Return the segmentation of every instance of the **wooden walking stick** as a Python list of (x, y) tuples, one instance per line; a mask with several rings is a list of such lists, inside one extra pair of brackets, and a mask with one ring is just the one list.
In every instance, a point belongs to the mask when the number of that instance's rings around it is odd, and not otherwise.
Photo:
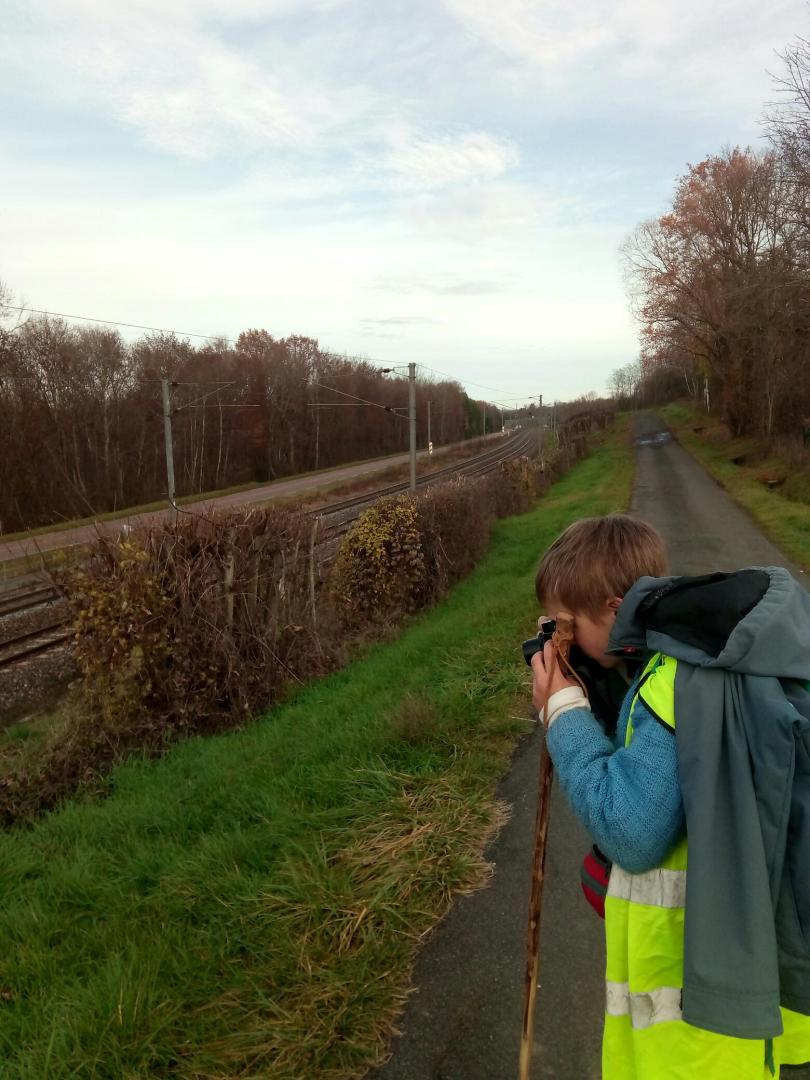
[[(534, 1010), (539, 968), (539, 932), (552, 781), (553, 767), (547, 748), (544, 743), (541, 755), (528, 925), (524, 1006), (519, 1068), (519, 1080), (529, 1080), (533, 1037)], [(558, 663), (568, 678), (583, 684), (571, 667), (568, 659), (573, 639), (573, 616), (562, 613), (556, 616), (556, 629), (552, 638), (552, 661), (548, 676), (545, 699), (541, 715), (546, 724), (551, 683)]]

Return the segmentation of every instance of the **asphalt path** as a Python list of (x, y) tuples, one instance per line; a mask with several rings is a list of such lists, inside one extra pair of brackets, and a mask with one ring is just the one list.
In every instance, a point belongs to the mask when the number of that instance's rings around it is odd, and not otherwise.
[[(496, 794), (512, 808), (510, 819), (486, 852), (496, 871), (488, 887), (458, 900), (427, 940), (413, 971), (412, 990), (386, 1065), (367, 1074), (366, 1080), (514, 1080), (518, 1074), (527, 912), (541, 734), (539, 729), (519, 743), (510, 769)], [(603, 924), (583, 899), (579, 886), (579, 865), (591, 843), (556, 785), (552, 800), (540, 946), (540, 971), (532, 1071), (532, 1080), (599, 1080), (604, 964)], [(630, 511), (659, 528), (668, 543), (673, 573), (693, 574), (756, 565), (783, 565), (802, 582), (806, 576), (763, 536), (758, 527), (671, 437), (663, 424), (652, 414), (639, 414), (635, 424), (637, 471)], [(785, 1074), (795, 1080), (807, 1080), (810, 1071), (798, 1070)]]

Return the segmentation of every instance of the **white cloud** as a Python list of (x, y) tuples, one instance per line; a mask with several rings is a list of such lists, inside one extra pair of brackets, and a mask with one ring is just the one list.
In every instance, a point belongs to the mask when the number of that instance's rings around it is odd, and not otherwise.
[[(612, 98), (618, 82), (626, 79), (641, 103), (653, 101), (663, 92), (674, 92), (682, 99), (700, 99), (706, 108), (747, 101), (749, 88), (761, 86), (764, 67), (792, 35), (803, 31), (803, 5), (796, 0), (712, 0), (683, 0), (651, 3), (647, 0), (577, 0), (497, 0), (442, 0), (446, 9), (473, 35), (519, 64), (507, 76), (516, 79), (532, 79), (567, 90), (575, 101), (592, 94), (594, 107), (601, 105), (595, 87)], [(709, 100), (704, 97), (708, 87), (715, 96)]]
[(403, 189), (429, 190), (442, 188), (462, 182), (494, 179), (519, 162), (518, 151), (511, 141), (480, 131), (437, 137), (418, 135), (404, 129), (390, 134), (390, 148), (383, 158), (383, 166), (392, 173), (398, 186)]
[(766, 6), (755, 0), (716, 0), (710, 5), (703, 0), (681, 0), (677, 3), (651, 3), (647, 0), (580, 0), (575, 5), (564, 0), (499, 0), (498, 5), (486, 0), (442, 0), (447, 9), (477, 35), (508, 54), (538, 68), (567, 69), (576, 77), (574, 66), (589, 59), (605, 60), (619, 48), (633, 60), (643, 53), (651, 64), (663, 52), (677, 51), (686, 42), (699, 51), (715, 48), (743, 29), (749, 40), (752, 27), (772, 25), (775, 8), (795, 10), (795, 5), (777, 0)]
[(460, 272), (434, 273), (424, 272), (409, 274), (382, 274), (373, 282), (372, 287), (382, 293), (394, 293), (405, 296), (420, 294), (450, 297), (481, 296), (517, 290), (519, 285), (515, 273), (507, 273), (500, 277), (471, 277)]
[(25, 75), (36, 71), (38, 83), (57, 96), (90, 106), (137, 130), (149, 144), (174, 154), (202, 159), (218, 153), (292, 146), (312, 146), (320, 134), (351, 121), (370, 104), (356, 88), (350, 95), (320, 84), (311, 72), (295, 70), (295, 48), (290, 48), (286, 65), (271, 50), (266, 63), (245, 44), (231, 44), (223, 30), (244, 29), (243, 23), (293, 12), (298, 16), (339, 7), (337, 0), (269, 0), (239, 0), (235, 5), (149, 0), (112, 4), (95, 0), (46, 0), (16, 26), (13, 21), (0, 46), (0, 55), (11, 68), (25, 57)]
[(542, 244), (540, 231), (558, 222), (563, 214), (573, 215), (576, 205), (575, 199), (566, 195), (551, 195), (538, 186), (524, 182), (498, 179), (447, 191), (424, 192), (401, 203), (400, 211), (404, 219), (414, 231), (438, 241), (451, 242), (475, 248), (485, 245), (489, 251), (518, 251), (528, 246)]
[(37, 306), (211, 333), (265, 324), (273, 333), (310, 332), (335, 349), (362, 349), (367, 334), (386, 335), (384, 357), (396, 363), (417, 357), (480, 382), (558, 394), (598, 387), (610, 369), (633, 358), (636, 336), (622, 289), (617, 246), (637, 219), (662, 207), (682, 163), (754, 136), (773, 52), (806, 22), (805, 0), (660, 0), (555, 0), (184, 0), (7, 0), (0, 49), (0, 91), (15, 107), (4, 110), (4, 202), (13, 209), (0, 224), (1, 277)]
[(615, 21), (615, 3), (609, 7), (597, 0), (582, 0), (578, 3), (545, 3), (534, 0), (500, 0), (496, 5), (489, 0), (442, 0), (448, 10), (483, 39), (510, 55), (538, 67), (561, 67), (613, 42), (618, 28)]

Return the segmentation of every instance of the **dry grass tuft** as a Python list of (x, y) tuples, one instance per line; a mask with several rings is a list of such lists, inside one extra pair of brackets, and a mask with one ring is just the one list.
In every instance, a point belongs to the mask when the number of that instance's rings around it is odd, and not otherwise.
[[(178, 1075), (195, 1080), (271, 1075), (277, 1080), (314, 1076), (335, 1080), (364, 1075), (373, 1056), (380, 1062), (395, 1019), (407, 997), (413, 945), (425, 939), (449, 907), (453, 897), (486, 886), (493, 870), (482, 854), (490, 841), (508, 818), (509, 807), (461, 792), (451, 779), (437, 779), (417, 788), (413, 777), (385, 771), (368, 770), (355, 773), (356, 785), (397, 782), (386, 809), (374, 815), (356, 833), (349, 844), (330, 853), (327, 841), (316, 857), (301, 857), (288, 865), (289, 893), (282, 887), (259, 897), (260, 913), (274, 939), (296, 942), (294, 993), (285, 992), (282, 1007), (269, 986), (265, 1006), (246, 1023), (239, 1001), (229, 996), (209, 1003), (227, 1031), (227, 1012), (234, 1011), (234, 1035), (220, 1037), (203, 1047)], [(218, 1070), (209, 1072), (202, 1063), (208, 1058), (217, 1060)]]
[(397, 740), (411, 744), (422, 744), (441, 733), (441, 718), (435, 705), (426, 696), (409, 693), (404, 696), (391, 718), (391, 729)]

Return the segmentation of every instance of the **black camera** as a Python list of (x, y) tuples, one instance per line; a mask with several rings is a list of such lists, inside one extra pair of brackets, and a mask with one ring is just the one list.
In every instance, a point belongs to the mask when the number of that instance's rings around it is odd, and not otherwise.
[(556, 620), (550, 618), (544, 620), (540, 625), (539, 631), (537, 635), (523, 642), (522, 647), (524, 658), (527, 664), (531, 665), (532, 658), (537, 652), (542, 651), (546, 643), (551, 640), (556, 628)]

